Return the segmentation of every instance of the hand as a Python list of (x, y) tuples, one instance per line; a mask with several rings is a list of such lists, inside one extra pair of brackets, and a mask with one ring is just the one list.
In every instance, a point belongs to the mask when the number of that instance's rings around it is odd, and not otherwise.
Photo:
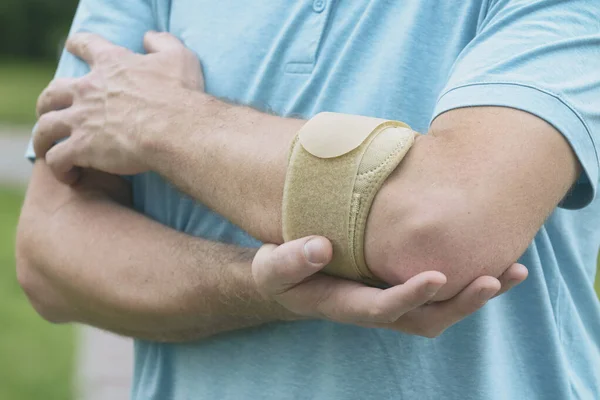
[(453, 298), (442, 302), (428, 303), (446, 283), (446, 277), (439, 272), (431, 271), (420, 273), (402, 284), (384, 290), (370, 287), (351, 281), (332, 277), (318, 272), (331, 260), (332, 250), (330, 242), (322, 237), (310, 237), (296, 240), (277, 246), (269, 244), (263, 245), (254, 258), (252, 270), (255, 281), (260, 292), (296, 314), (306, 317), (328, 319), (336, 322), (354, 324), (367, 327), (387, 328), (406, 333), (428, 337), (436, 337), (449, 327), (478, 310), (490, 299), (505, 292), (526, 279), (528, 271), (522, 264), (512, 264), (499, 279), (488, 276), (479, 277)]
[[(81, 78), (65, 78), (52, 81), (39, 97), (37, 107), (39, 119), (34, 139), (34, 148), (38, 157), (43, 157), (58, 179), (66, 183), (72, 183), (79, 178), (79, 167), (88, 167), (115, 174), (136, 174), (150, 169), (141, 149), (142, 135), (162, 134), (175, 119), (169, 113), (175, 103), (181, 103), (184, 90), (203, 90), (203, 78), (198, 58), (175, 37), (166, 33), (148, 32), (144, 38), (144, 46), (149, 55), (136, 54), (122, 47), (117, 46), (94, 34), (86, 33), (76, 34), (67, 41), (66, 47), (68, 51), (86, 61), (91, 66), (91, 73)], [(69, 138), (57, 144), (60, 139)]]

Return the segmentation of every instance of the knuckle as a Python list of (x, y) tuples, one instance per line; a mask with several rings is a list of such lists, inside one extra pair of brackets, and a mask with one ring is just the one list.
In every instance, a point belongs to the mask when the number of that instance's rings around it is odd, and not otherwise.
[(429, 327), (427, 327), (423, 329), (420, 333), (421, 336), (428, 338), (433, 339), (438, 337), (443, 333), (444, 329), (439, 327), (433, 326)]
[(129, 55), (130, 51), (126, 48), (120, 46), (116, 46), (111, 49), (111, 51), (114, 56), (119, 56)]
[(69, 113), (69, 121), (71, 128), (80, 127), (84, 124), (86, 115), (90, 112), (89, 108), (84, 106), (72, 107)]
[(407, 333), (428, 338), (434, 338), (438, 336), (444, 329), (442, 324), (438, 322), (432, 322), (431, 318), (424, 315), (419, 315), (411, 317), (409, 323), (406, 327)]
[(73, 45), (79, 45), (79, 47), (83, 53), (89, 53), (91, 50), (91, 42), (89, 38), (87, 37), (82, 37), (77, 40), (73, 39), (72, 42)]
[(284, 256), (281, 262), (284, 263), (290, 269), (294, 269), (294, 267), (301, 267), (305, 266), (308, 262), (301, 251), (288, 251), (284, 253)]
[(83, 77), (79, 79), (74, 83), (73, 88), (74, 92), (78, 95), (84, 95), (88, 90), (88, 85), (89, 78), (87, 77)]
[(435, 331), (429, 329), (427, 330), (426, 330), (419, 332), (419, 335), (426, 338), (432, 339), (436, 337)]
[(322, 290), (321, 292), (317, 293), (310, 308), (316, 311), (317, 315), (321, 316), (323, 318), (336, 321), (345, 322), (352, 322), (352, 320), (345, 315), (341, 313), (335, 313), (330, 310), (329, 303), (331, 299), (332, 294), (332, 290)]
[[(42, 113), (46, 113), (50, 111), (50, 109), (56, 105), (62, 105), (63, 101), (60, 100), (60, 97), (62, 97), (65, 91), (71, 90), (73, 86), (73, 80), (66, 78), (57, 78), (50, 82), (50, 83), (42, 92), (37, 99), (36, 105), (36, 109), (39, 117)], [(59, 100), (59, 104), (53, 104), (55, 100)]]
[(369, 319), (374, 322), (388, 324), (386, 323), (391, 323), (395, 321), (394, 316), (388, 312), (379, 305), (374, 305), (369, 309), (368, 314)]
[(43, 107), (52, 99), (55, 88), (58, 82), (56, 80), (52, 80), (48, 85), (41, 93), (38, 97), (36, 106), (38, 110), (38, 112), (41, 107)]
[(271, 279), (271, 275), (269, 269), (270, 262), (269, 257), (271, 256), (268, 251), (267, 247), (263, 246), (256, 254), (253, 260), (251, 265), (253, 278), (258, 288), (261, 293), (265, 294), (270, 292), (269, 288)]
[(255, 259), (252, 263), (252, 270), (253, 278), (259, 290), (263, 291), (264, 290), (266, 286), (267, 280), (264, 269), (264, 265), (259, 261)]
[(173, 55), (178, 62), (184, 64), (190, 62), (192, 54), (191, 53), (187, 48), (181, 47), (183, 48), (178, 48), (173, 50)]
[(184, 60), (185, 61), (191, 64), (198, 64), (199, 62), (198, 58), (194, 52), (187, 48), (184, 48), (183, 50), (183, 54), (182, 56)]
[(53, 112), (49, 112), (40, 116), (38, 120), (38, 125), (36, 130), (36, 134), (40, 135), (44, 135), (49, 132), (48, 131), (52, 129), (53, 125), (55, 124), (54, 119), (54, 114)]
[(90, 134), (88, 130), (80, 128), (75, 130), (74, 129), (72, 136), (68, 139), (72, 141), (71, 142), (72, 147), (71, 147), (73, 155), (78, 156), (83, 156), (92, 149), (92, 134)]
[(85, 96), (96, 89), (96, 85), (94, 81), (94, 77), (91, 73), (76, 81), (74, 85), (74, 89), (77, 94), (81, 96)]
[(63, 78), (57, 78), (52, 81), (50, 85), (50, 86), (55, 87), (65, 87), (69, 86), (72, 80), (73, 79), (61, 77)]
[(117, 60), (121, 59), (129, 54), (129, 52), (127, 49), (120, 47), (114, 47), (116, 48), (107, 49), (106, 52), (106, 58), (109, 60)]
[(97, 56), (96, 57), (98, 61), (103, 62), (113, 60), (119, 56), (119, 55), (116, 50), (117, 49), (102, 49), (97, 52)]
[(45, 88), (42, 93), (38, 96), (36, 104), (36, 110), (38, 115), (41, 118), (43, 112), (46, 105), (51, 97), (51, 95), (49, 87)]
[(45, 158), (45, 160), (46, 164), (55, 175), (59, 175), (61, 172), (59, 166), (59, 160), (55, 155), (53, 152), (49, 152)]

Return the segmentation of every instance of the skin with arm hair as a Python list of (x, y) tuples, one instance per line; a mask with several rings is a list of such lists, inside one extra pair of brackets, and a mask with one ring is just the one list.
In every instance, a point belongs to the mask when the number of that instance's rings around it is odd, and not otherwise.
[[(429, 134), (419, 138), (401, 165), (388, 179), (376, 197), (368, 220), (365, 246), (367, 263), (376, 275), (392, 284), (401, 283), (418, 271), (439, 270), (450, 278), (445, 297), (451, 296), (476, 277), (488, 273), (497, 276), (519, 257), (547, 216), (564, 196), (579, 174), (578, 162), (565, 139), (551, 126), (530, 114), (507, 108), (479, 107), (450, 111), (433, 121)], [(72, 38), (68, 48), (95, 66), (89, 76), (70, 83), (78, 94), (74, 106), (64, 111), (49, 111), (41, 120), (49, 125), (56, 119), (82, 119), (74, 115), (85, 109), (88, 120), (106, 114), (127, 125), (127, 118), (117, 118), (130, 112), (133, 99), (148, 98), (138, 122), (148, 116), (140, 135), (123, 146), (117, 142), (126, 139), (115, 129), (88, 129), (80, 123), (73, 122), (71, 139), (54, 147), (45, 156), (58, 175), (76, 165), (91, 165), (110, 172), (119, 173), (151, 169), (157, 171), (183, 190), (265, 242), (282, 243), (281, 204), (287, 163), (286, 158), (291, 141), (305, 121), (278, 117), (247, 108), (228, 104), (205, 94), (180, 88), (164, 89), (160, 98), (145, 93), (145, 87), (162, 87), (159, 81), (142, 85), (143, 77), (139, 76), (135, 86), (124, 90), (125, 80), (120, 76), (107, 76), (108, 71), (123, 62), (123, 56), (109, 61), (94, 61), (94, 50), (106, 55), (116, 47), (89, 34)], [(115, 101), (99, 104), (97, 113), (91, 111), (93, 106), (86, 98), (96, 93), (94, 87), (110, 86), (103, 79), (128, 94), (111, 96)], [(41, 114), (53, 109), (50, 99), (70, 89), (67, 85), (48, 87), (39, 107)], [(43, 127), (37, 142), (41, 155), (48, 150), (56, 137), (45, 132), (56, 132)], [(107, 155), (114, 147), (121, 151), (117, 160)], [(138, 58), (130, 62), (129, 74), (134, 75)], [(131, 128), (116, 125), (121, 131), (132, 132)], [(209, 170), (210, 174), (194, 173)], [(161, 134), (168, 129), (171, 135)]]
[[(92, 170), (84, 170), (77, 184), (68, 186), (57, 181), (43, 160), (37, 160), (20, 219), (17, 237), (17, 273), (19, 281), (36, 310), (46, 319), (54, 323), (79, 322), (95, 326), (124, 335), (155, 341), (175, 342), (197, 340), (222, 332), (254, 326), (273, 321), (290, 321), (305, 318), (305, 314), (293, 313), (258, 292), (255, 286), (250, 263), (256, 251), (208, 241), (183, 234), (155, 222), (131, 210), (128, 183), (119, 177)], [(392, 328), (422, 335), (430, 335), (456, 322), (478, 309), (483, 303), (477, 299), (474, 284), (455, 299), (442, 305), (424, 306), (440, 286), (439, 276), (422, 274), (393, 293), (390, 311), (397, 315), (411, 309)], [(331, 258), (331, 248), (324, 238), (307, 238), (294, 241), (280, 247), (264, 246), (254, 263), (288, 272), (278, 276), (289, 286), (290, 279), (308, 270), (320, 269)], [(503, 291), (508, 289), (521, 279), (511, 270), (502, 277)], [(294, 289), (288, 286), (278, 293), (284, 298), (295, 294)], [(343, 316), (331, 314), (334, 319), (344, 321)], [(310, 260), (306, 258), (305, 247), (310, 250)], [(325, 314), (313, 315), (317, 318), (325, 318)], [(314, 245), (304, 246), (310, 240)]]
[[(448, 277), (448, 283), (436, 299), (449, 299), (475, 278), (482, 275), (498, 276), (521, 256), (546, 218), (566, 194), (579, 175), (579, 165), (566, 140), (551, 126), (530, 114), (506, 108), (481, 108), (452, 110), (434, 121), (429, 135), (419, 137), (399, 168), (391, 175), (375, 198), (367, 221), (365, 251), (367, 264), (376, 276), (392, 284), (402, 283), (419, 272), (431, 270), (440, 271)], [(153, 167), (176, 184), (264, 241), (281, 243), (281, 206), (288, 146), (302, 122), (268, 115), (254, 110), (228, 105), (200, 94), (189, 94), (198, 99), (198, 109), (207, 109), (212, 118), (181, 117), (182, 132), (188, 127), (189, 133), (176, 138), (157, 135), (146, 148), (148, 159), (157, 162)], [(204, 168), (215, 172), (210, 174), (194, 174)], [(243, 153), (244, 164), (238, 162)]]
[[(52, 322), (82, 322), (121, 334), (156, 341), (181, 341), (196, 340), (224, 332), (281, 320), (287, 321), (311, 317), (348, 321), (347, 315), (303, 314), (291, 312), (267, 296), (261, 296), (253, 278), (251, 264), (255, 250), (211, 242), (183, 234), (154, 222), (130, 209), (130, 185), (117, 176), (86, 169), (75, 172), (80, 177), (75, 184), (68, 186), (56, 180), (45, 160), (37, 159), (22, 212), (17, 238), (17, 270), (20, 282), (34, 306), (43, 317)], [(475, 282), (460, 296), (442, 306), (425, 306), (446, 278), (426, 272), (394, 291), (388, 300), (388, 311), (396, 316), (413, 309), (387, 327), (417, 334), (430, 336), (465, 317), (484, 305), (477, 293), (481, 280)], [(323, 267), (331, 257), (331, 248), (326, 240), (320, 239), (320, 247), (311, 246), (311, 261), (307, 260), (304, 245), (308, 239), (300, 239), (280, 248), (265, 247), (254, 264), (282, 268), (291, 272)], [(169, 72), (188, 69), (193, 72), (183, 80), (185, 87), (198, 87), (202, 82), (195, 79), (198, 62), (190, 57), (177, 58), (170, 55)], [(502, 290), (507, 290), (526, 277), (515, 268), (508, 270), (501, 278)], [(495, 293), (500, 283), (489, 277), (482, 282)], [(160, 78), (180, 82), (180, 76), (167, 75)], [(70, 101), (67, 96), (56, 99), (63, 106)], [(314, 289), (309, 295), (314, 299), (322, 294)], [(375, 303), (366, 302), (362, 307), (373, 309)], [(53, 125), (60, 131), (64, 124)]]
[(129, 184), (119, 177), (91, 170), (85, 171), (77, 185), (67, 186), (56, 180), (43, 160), (37, 160), (20, 219), (17, 237), (17, 274), (20, 282), (38, 312), (52, 322), (81, 322), (122, 334), (151, 340), (168, 341), (183, 341), (200, 339), (220, 332), (248, 327), (276, 320), (289, 320), (297, 318), (275, 302), (264, 299), (254, 287), (250, 263), (256, 251), (197, 238), (170, 229), (130, 209)]
[[(178, 186), (262, 240), (281, 243), (281, 196), (286, 165), (285, 156), (292, 137), (303, 122), (269, 115), (242, 107), (232, 106), (204, 94), (179, 87), (165, 87), (161, 73), (148, 74), (150, 64), (162, 54), (171, 58), (185, 54), (185, 47), (172, 45), (175, 39), (167, 35), (151, 34), (146, 36), (146, 45), (152, 54), (148, 56), (133, 55), (93, 35), (84, 34), (76, 36), (68, 42), (68, 49), (90, 63), (93, 73), (81, 79), (55, 82), (41, 95), (38, 107), (41, 117), (35, 143), (37, 154), (46, 156), (46, 160), (58, 177), (67, 182), (74, 182), (78, 178), (73, 166), (92, 167), (114, 173), (135, 173), (150, 169), (158, 171)], [(511, 260), (503, 260), (490, 267), (471, 268), (457, 281), (455, 273), (447, 267), (430, 263), (434, 270), (452, 273), (451, 280), (437, 300), (451, 298), (466, 288), (470, 298), (479, 298), (478, 307), (499, 291), (500, 283), (480, 271), (492, 271), (495, 277), (511, 270), (512, 282), (521, 282), (527, 274), (523, 267), (509, 268), (518, 255)], [(375, 218), (375, 229), (367, 227), (367, 261), (376, 275), (399, 287), (429, 270), (415, 271), (425, 265), (422, 260), (396, 259), (392, 264), (379, 261), (380, 256), (397, 250), (399, 243), (385, 243), (371, 233), (378, 231), (381, 217)], [(396, 222), (390, 229), (404, 229), (410, 237), (415, 220), (400, 220), (395, 214), (408, 212), (394, 208), (387, 210), (377, 205), (377, 197), (374, 209), (386, 210), (384, 220)], [(135, 120), (147, 122), (148, 126), (125, 127), (116, 122), (128, 120), (122, 117), (144, 98), (146, 107), (134, 110), (141, 116)], [(445, 282), (443, 275), (429, 275), (428, 282), (439, 286)], [(213, 173), (200, 175), (181, 171), (197, 171), (208, 167)], [(386, 316), (372, 321), (397, 319), (397, 313), (382, 313)], [(48, 151), (55, 141), (70, 134), (71, 138)], [(167, 141), (159, 139), (161, 128), (172, 133)], [(312, 297), (329, 297), (334, 290), (318, 292)], [(385, 309), (395, 302), (388, 299), (385, 307), (375, 306), (374, 310)], [(272, 288), (260, 287), (262, 293), (272, 293)], [(364, 293), (363, 286), (348, 288), (359, 292)], [(133, 85), (125, 90), (122, 86), (126, 81)], [(140, 138), (138, 132), (153, 130)], [(369, 292), (368, 296), (379, 296), (379, 292)], [(347, 282), (337, 282), (343, 290)], [(68, 128), (63, 130), (54, 129), (58, 125)], [(144, 88), (155, 88), (148, 94)], [(271, 278), (259, 282), (275, 282)], [(108, 103), (97, 99), (112, 99)], [(242, 154), (245, 163), (238, 162)], [(368, 224), (373, 227), (372, 215)], [(121, 63), (129, 64), (123, 69)]]

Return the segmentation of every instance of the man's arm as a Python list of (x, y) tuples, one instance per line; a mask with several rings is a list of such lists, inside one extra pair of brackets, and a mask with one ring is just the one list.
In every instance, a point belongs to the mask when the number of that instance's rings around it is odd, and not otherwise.
[[(73, 187), (59, 185), (48, 172), (48, 165), (39, 160), (40, 177), (33, 180), (24, 210), (19, 237), (19, 274), (24, 287), (41, 313), (51, 320), (73, 320), (100, 326), (123, 334), (158, 340), (195, 339), (223, 331), (251, 326), (267, 321), (300, 318), (327, 318), (336, 321), (383, 327), (425, 336), (435, 336), (483, 306), (488, 299), (525, 280), (527, 270), (516, 264), (506, 270), (499, 280), (486, 276), (478, 277), (452, 300), (434, 305), (425, 305), (446, 281), (444, 275), (431, 271), (416, 275), (403, 284), (384, 291), (352, 285), (343, 280), (320, 276), (305, 280), (301, 277), (308, 271), (316, 272), (328, 262), (331, 256), (331, 246), (325, 239), (303, 238), (261, 253), (252, 264), (253, 279), (248, 279), (249, 265), (237, 263), (236, 250), (229, 246), (212, 244), (174, 232), (112, 203), (109, 197), (119, 198), (120, 179), (106, 174), (94, 175), (98, 178), (65, 169), (68, 178), (81, 178)], [(173, 37), (154, 34), (146, 36), (144, 43), (149, 53), (158, 53), (152, 59), (153, 67), (146, 70), (163, 84), (173, 87), (195, 88), (201, 83), (198, 60)], [(40, 117), (34, 143), (40, 157), (40, 139), (57, 140), (71, 129), (69, 118), (63, 118), (65, 113), (73, 115), (81, 111), (79, 107), (70, 106), (77, 96), (95, 94), (95, 82), (88, 81), (78, 86), (78, 93), (68, 92), (54, 98), (47, 89), (40, 98)], [(109, 154), (94, 152), (99, 168), (117, 158), (132, 170), (112, 171), (116, 173), (133, 173), (147, 162), (123, 148)], [(174, 127), (151, 109), (135, 108), (129, 102), (125, 108), (118, 106), (117, 110), (126, 114), (122, 121), (144, 120), (144, 115), (153, 118), (157, 126)], [(260, 287), (262, 292), (294, 313), (285, 312), (271, 302), (256, 299), (256, 280), (271, 282), (268, 288)], [(136, 134), (140, 127), (113, 130), (96, 122), (86, 126), (100, 129), (100, 133)], [(153, 94), (142, 93), (142, 98), (160, 104), (168, 99), (159, 85)], [(83, 83), (79, 78), (64, 78), (54, 81), (51, 87), (71, 87), (72, 83)], [(63, 195), (46, 204), (41, 193)], [(136, 73), (127, 81), (148, 88)], [(90, 253), (80, 246), (82, 240), (96, 245)], [(119, 58), (131, 59), (131, 53), (119, 47)], [(110, 146), (111, 141), (97, 136), (95, 144)], [(53, 148), (52, 153), (74, 143), (68, 140)], [(309, 252), (306, 247), (308, 241), (321, 244)], [(45, 210), (49, 204), (51, 213), (41, 213), (38, 220), (36, 209)], [(110, 71), (109, 75), (128, 71), (120, 68)], [(127, 230), (126, 237), (120, 230), (124, 223)], [(87, 110), (83, 114), (89, 118), (94, 114)], [(52, 107), (43, 110), (48, 99)], [(50, 224), (54, 229), (46, 229), (49, 220), (55, 221)], [(267, 272), (274, 268), (278, 272), (274, 275)], [(198, 272), (197, 266), (210, 270)], [(95, 286), (98, 277), (103, 286)], [(60, 218), (53, 215), (60, 208)], [(96, 162), (78, 165), (86, 167)]]
[[(37, 160), (22, 212), (17, 235), (17, 271), (18, 279), (37, 311), (50, 322), (81, 322), (125, 335), (149, 340), (174, 342), (196, 340), (223, 332), (255, 326), (274, 321), (290, 321), (307, 318), (325, 318), (340, 322), (359, 323), (364, 325), (383, 327), (424, 336), (434, 336), (477, 310), (502, 287), (501, 293), (526, 278), (518, 268), (509, 269), (499, 281), (489, 277), (483, 277), (475, 281), (453, 300), (435, 305), (425, 305), (446, 281), (439, 273), (429, 272), (417, 275), (406, 283), (385, 291), (371, 288), (353, 288), (350, 282), (321, 276), (304, 285), (302, 275), (322, 268), (331, 259), (331, 246), (325, 238), (312, 237), (299, 239), (278, 247), (271, 245), (263, 247), (260, 257), (254, 257), (255, 251), (192, 237), (163, 226), (129, 209), (129, 188), (121, 178), (90, 170), (85, 171), (77, 184), (71, 187), (58, 182), (42, 160)], [(252, 257), (254, 273), (275, 268), (279, 271), (277, 276), (268, 277), (263, 274), (258, 279), (270, 279), (275, 292), (264, 297), (258, 293), (250, 263)], [(485, 290), (485, 298), (480, 297), (480, 290)], [(386, 314), (371, 312), (379, 309)]]
[[(293, 137), (304, 121), (278, 117), (247, 108), (228, 104), (205, 94), (169, 84), (161, 68), (173, 60), (186, 58), (187, 51), (173, 36), (152, 34), (145, 37), (145, 45), (152, 54), (145, 56), (134, 55), (94, 35), (77, 35), (68, 41), (68, 49), (92, 65), (92, 72), (85, 77), (51, 84), (40, 98), (38, 109), (41, 116), (35, 142), (37, 153), (44, 156), (57, 176), (69, 175), (74, 165), (91, 167), (113, 173), (134, 173), (149, 169), (157, 171), (183, 190), (265, 242), (282, 243), (281, 208), (288, 150)], [(566, 140), (546, 122), (529, 114), (512, 109), (491, 107), (453, 110), (435, 120), (428, 135), (420, 137), (400, 166), (388, 179), (375, 198), (367, 223), (365, 246), (366, 263), (375, 275), (393, 285), (402, 283), (422, 272), (433, 269), (448, 276), (448, 283), (435, 300), (451, 298), (476, 278), (485, 275), (500, 276), (523, 252), (545, 219), (578, 176), (578, 163)], [(56, 99), (67, 98), (71, 107), (60, 111)], [(131, 112), (136, 112), (135, 125), (129, 127)], [(145, 106), (131, 109), (143, 97)], [(69, 139), (53, 147), (54, 142), (69, 135)], [(122, 124), (113, 124), (104, 119), (108, 116)]]
[[(367, 223), (365, 250), (367, 263), (376, 275), (390, 283), (401, 283), (420, 272), (434, 270), (443, 272), (450, 280), (438, 298), (450, 298), (475, 278), (484, 275), (498, 276), (523, 253), (546, 218), (566, 194), (577, 178), (580, 166), (564, 137), (551, 126), (537, 117), (514, 109), (489, 107), (460, 109), (448, 112), (434, 121), (428, 135), (420, 137), (398, 169), (391, 175), (375, 198)], [(229, 105), (202, 94), (189, 93), (194, 110), (205, 110), (200, 117), (191, 112), (180, 112), (179, 128), (168, 135), (147, 136), (146, 154), (153, 168), (183, 190), (265, 242), (282, 243), (281, 220), (282, 198), (288, 150), (293, 137), (304, 121), (277, 117), (242, 107)]]
[(253, 326), (276, 320), (291, 319), (293, 315), (274, 302), (266, 300), (255, 290), (250, 265), (255, 250), (212, 242), (183, 234), (150, 220), (127, 207), (129, 200), (128, 184), (119, 177), (89, 170), (75, 187), (70, 187), (58, 182), (42, 160), (37, 160), (19, 223), (17, 239), (17, 271), (19, 280), (38, 312), (52, 322), (81, 322), (123, 334), (152, 340), (177, 341), (198, 339), (221, 332)]

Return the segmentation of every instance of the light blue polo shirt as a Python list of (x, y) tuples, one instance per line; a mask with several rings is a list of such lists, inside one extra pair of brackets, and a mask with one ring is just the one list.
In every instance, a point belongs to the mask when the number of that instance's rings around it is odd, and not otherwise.
[[(571, 194), (546, 222), (520, 260), (531, 270), (527, 281), (433, 340), (384, 330), (368, 329), (320, 321), (270, 324), (186, 344), (166, 344), (136, 341), (134, 399), (484, 399), (488, 400), (521, 399), (600, 399), (600, 307), (593, 290), (600, 234), (600, 203), (596, 196), (600, 131), (600, 10), (597, 0), (464, 0), (460, 1), (390, 0), (82, 0), (73, 29), (96, 32), (117, 43), (140, 52), (143, 33), (151, 29), (169, 31), (178, 37), (202, 59), (208, 93), (285, 116), (299, 115), (307, 118), (325, 110), (404, 120), (423, 133), (436, 115), (457, 107), (491, 105), (511, 107), (533, 113), (556, 127), (570, 142), (586, 171)], [(191, 235), (254, 247), (260, 243), (216, 214), (177, 191), (153, 172), (133, 178), (135, 208), (147, 216)], [(65, 53), (59, 65), (58, 76), (79, 76), (88, 70), (82, 62)]]

